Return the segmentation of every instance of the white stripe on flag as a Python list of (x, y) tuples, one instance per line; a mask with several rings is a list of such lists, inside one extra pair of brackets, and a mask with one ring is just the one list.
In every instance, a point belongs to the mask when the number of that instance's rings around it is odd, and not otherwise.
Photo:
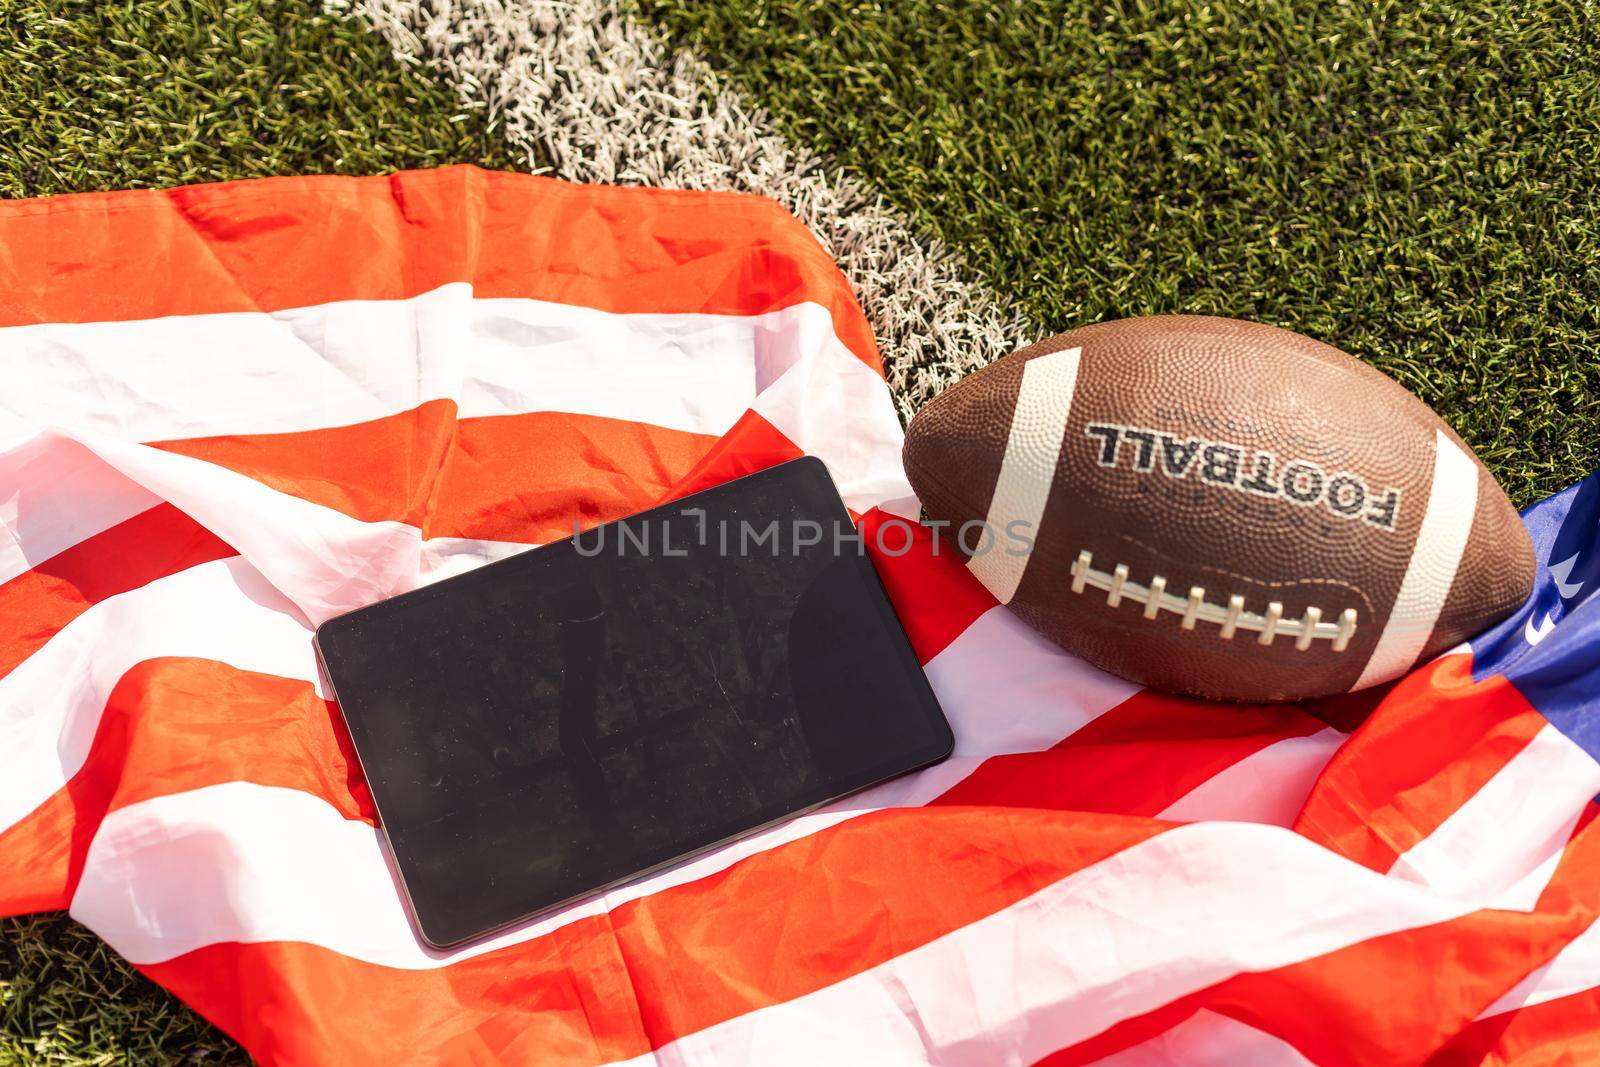
[(673, 1062), (718, 1062), (719, 1055), (773, 1067), (813, 1067), (818, 1063), (1029, 1063), (1241, 972), (1266, 972), (1393, 932), (1456, 918), (1463, 909), (1350, 863), (1286, 830), (1239, 823), (1200, 823), (1180, 827), (1121, 852), (961, 929), (814, 993), (757, 1010), (676, 1040), (651, 1054), (629, 1061), (629, 1067)]
[[(415, 526), (389, 521), (367, 523), (323, 505), (281, 492), (244, 474), (209, 462), (98, 434), (55, 430), (42, 432), (38, 439), (51, 448), (87, 447), (112, 469), (170, 503), (239, 552), (312, 626), (347, 610), (414, 588), (426, 579), (420, 532)], [(5, 470), (9, 457), (0, 454), (0, 472)]]
[(297, 620), (291, 605), (245, 561), (235, 557), (198, 565), (92, 606), (0, 680), (0, 831), (10, 827), (66, 785), (86, 759), (113, 689), (129, 669), (146, 660), (169, 655), (217, 660), (240, 669), (304, 681), (321, 689), (308, 628)]
[(1459, 805), (1430, 835), (1399, 856), (1388, 873), (1425, 886), (1432, 892), (1472, 900), (1483, 906), (1531, 912), (1545, 888), (1588, 801), (1600, 792), (1600, 764), (1552, 725), (1546, 725), (1472, 796)]
[(1600, 923), (1595, 923), (1566, 945), (1553, 959), (1534, 971), (1483, 1011), (1478, 1018), (1485, 1018), (1588, 991), (1600, 985)]
[[(983, 1047), (1005, 1045), (1026, 1062), (1236, 974), (1292, 964), (1384, 934), (1438, 923), (1462, 915), (1468, 906), (1350, 863), (1288, 831), (1239, 823), (1188, 824), (1141, 842), (960, 929), (819, 991), (727, 1021), (674, 1043), (685, 1054), (729, 1047), (745, 1048), (751, 1063), (898, 1062), (913, 1054), (973, 1060)], [(547, 931), (577, 916), (574, 908), (482, 945), (446, 955), (422, 947), (409, 927), (375, 832), (304, 793), (237, 782), (141, 802), (108, 815), (93, 843), (70, 911), (132, 962), (149, 965), (218, 942), (301, 941), (386, 967), (431, 968)], [(651, 879), (609, 900), (661, 888)], [(828, 817), (808, 816), (795, 822), (813, 828)]]
[(84, 446), (31, 432), (0, 453), (0, 514), (0, 585), (87, 539), (158, 505), (161, 498), (114, 470)]
[(1323, 768), (1347, 737), (1330, 727), (1309, 736), (1289, 738), (1274, 743), (1237, 762), (1203, 782), (1159, 814), (1160, 818), (1176, 821), (1223, 820), (1254, 822), (1287, 827), (1293, 823)]
[[(363, 422), (410, 409), (430, 399), (456, 399), (463, 417), (554, 411), (599, 415), (710, 435), (726, 430), (764, 389), (803, 359), (818, 359), (839, 344), (827, 310), (809, 302), (762, 315), (620, 314), (529, 299), (476, 299), (467, 283), (451, 283), (408, 299), (338, 301), (283, 311), (200, 314), (127, 321), (41, 324), (0, 328), (0, 373), (9, 381), (0, 404), (25, 419), (139, 441), (280, 432)], [(92, 391), (82, 388), (86, 375), (101, 385)]]
[(1441, 431), (1436, 436), (1434, 473), (1424, 516), (1406, 573), (1374, 651), (1352, 689), (1360, 689), (1397, 677), (1414, 664), (1426, 644), (1449, 595), (1472, 527), (1476, 506), (1479, 475), (1476, 463)]
[(978, 553), (968, 561), (972, 573), (1003, 605), (1011, 602), (1031, 556), (1012, 535), (1014, 523), (1029, 543), (1039, 535), (1040, 524), (1055, 478), (1055, 472), (1071, 410), (1082, 349), (1072, 348), (1036, 357), (1025, 363), (1007, 444), (987, 516), (988, 531)]
[(1005, 609), (996, 606), (972, 622), (955, 641), (926, 664), (924, 669), (954, 730), (957, 754), (993, 755), (1044, 750), (1140, 691), (1141, 687), (1104, 672), (1050, 643)]
[(806, 837), (874, 810), (864, 807), (815, 812), (789, 821), (678, 866), (477, 943), (446, 952), (427, 947), (414, 934), (378, 830), (363, 822), (347, 819), (320, 798), (294, 789), (231, 782), (142, 801), (107, 814), (94, 839), (70, 908), (73, 915), (109, 939), (130, 962), (155, 963), (216, 942), (296, 941), (319, 945), (366, 962), (405, 969), (433, 969), (544, 935), (625, 902), (723, 871), (742, 858)]
[[(847, 504), (859, 512), (911, 495), (899, 461), (902, 429), (881, 378), (837, 339), (828, 310), (809, 302), (760, 315), (620, 314), (526, 299), (472, 299), (469, 286), (457, 282), (407, 300), (337, 302), (270, 314), (230, 313), (104, 323), (38, 325), (0, 328), (0, 376), (10, 380), (0, 405), (25, 423), (140, 441), (299, 431), (347, 425), (401, 413), (431, 399), (456, 399), (462, 418), (553, 411), (601, 416), (707, 435), (722, 435), (752, 406), (803, 451), (825, 460)], [(19, 572), (21, 560), (39, 561), (41, 551), (67, 547), (57, 535), (44, 548), (0, 546), (0, 581)], [(76, 520), (85, 537), (143, 510), (108, 496), (98, 530), (89, 513)], [(0, 463), (14, 469), (38, 458), (8, 449)], [(92, 391), (81, 388), (87, 374), (99, 384)], [(0, 496), (0, 515), (17, 504)], [(72, 507), (52, 512), (83, 513), (80, 498)], [(39, 445), (12, 442), (15, 450)]]
[(1092, 1067), (1313, 1067), (1312, 1063), (1286, 1042), (1244, 1023), (1208, 1010), (1201, 1010), (1183, 1022), (1150, 1040), (1095, 1061)]

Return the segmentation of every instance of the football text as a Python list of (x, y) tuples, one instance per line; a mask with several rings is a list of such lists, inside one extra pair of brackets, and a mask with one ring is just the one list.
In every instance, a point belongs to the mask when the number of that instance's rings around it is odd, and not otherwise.
[(1340, 519), (1360, 520), (1385, 531), (1393, 531), (1398, 525), (1402, 493), (1397, 488), (1375, 489), (1360, 475), (1348, 471), (1332, 472), (1309, 460), (1299, 459), (1282, 462), (1272, 451), (1250, 450), (1236, 443), (1175, 435), (1152, 429), (1108, 423), (1089, 423), (1085, 432), (1097, 442), (1097, 462), (1104, 467), (1127, 466), (1140, 473), (1157, 473), (1171, 479), (1197, 478), (1204, 483), (1310, 507), (1321, 507)]

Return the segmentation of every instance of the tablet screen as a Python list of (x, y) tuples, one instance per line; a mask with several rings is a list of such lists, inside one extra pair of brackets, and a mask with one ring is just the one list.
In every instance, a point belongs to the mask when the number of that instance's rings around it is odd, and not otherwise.
[(948, 755), (953, 737), (822, 463), (804, 458), (333, 619), (318, 629), (317, 645), (372, 791), (420, 932), (435, 946), (455, 945)]

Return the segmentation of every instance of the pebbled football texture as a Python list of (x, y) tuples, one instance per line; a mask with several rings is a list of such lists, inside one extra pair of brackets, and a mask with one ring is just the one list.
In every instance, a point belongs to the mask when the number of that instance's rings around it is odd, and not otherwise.
[(1427, 406), (1381, 372), (1326, 344), (1268, 325), (1212, 317), (1160, 316), (1100, 323), (1050, 338), (978, 370), (925, 406), (908, 427), (903, 456), (907, 475), (942, 537), (965, 553), (968, 566), (1001, 602), (1055, 643), (1112, 673), (1158, 688), (1217, 699), (1258, 701), (1309, 698), (1386, 682), (1503, 618), (1530, 595), (1535, 570), (1532, 544), (1511, 502), (1467, 445)]

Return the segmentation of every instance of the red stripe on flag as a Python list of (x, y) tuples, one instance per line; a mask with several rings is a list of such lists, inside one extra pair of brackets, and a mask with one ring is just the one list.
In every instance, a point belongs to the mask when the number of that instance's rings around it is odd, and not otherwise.
[(225, 466), (277, 489), (365, 521), (399, 521), (420, 527), (425, 537), (459, 537), (540, 543), (571, 536), (575, 521), (586, 527), (642, 510), (658, 500), (703, 459), (719, 438), (625, 420), (556, 412), (456, 419), (454, 401), (429, 401), (410, 411), (351, 426), (276, 434), (189, 439), (159, 444), (163, 449)]
[[(65, 907), (93, 833), (106, 813), (148, 799), (235, 781), (296, 789), (321, 798), (346, 818), (373, 821), (373, 807), (336, 707), (318, 697), (307, 682), (247, 671), (210, 660), (170, 657), (143, 662), (126, 673), (111, 692), (83, 765), (67, 785), (0, 837), (0, 852), (32, 858), (0, 873), (0, 905), (10, 912)], [(1007, 776), (985, 775), (980, 767), (977, 782), (960, 786), (948, 801), (965, 805), (1008, 805), (1015, 802), (1015, 788)], [(1046, 754), (1016, 772), (1041, 791), (1058, 770)], [(1178, 769), (1181, 749), (1161, 767), (1177, 781), (1193, 778)], [(1148, 715), (1127, 720), (1128, 730), (1152, 722)], [(1087, 775), (1083, 787), (1090, 791), (1104, 780)], [(1097, 806), (1088, 794), (1079, 798), (1081, 807)]]
[(93, 604), (186, 569), (235, 554), (233, 549), (173, 506), (163, 503), (83, 540), (0, 585), (0, 617), (14, 624), (0, 629), (0, 677), (8, 673)]
[(1580, 1065), (1600, 1063), (1600, 988), (1592, 988), (1582, 992), (1498, 1014), (1470, 1024), (1426, 1061), (1428, 1067), (1510, 1067), (1514, 1065)]
[(375, 810), (339, 712), (306, 682), (245, 671), (214, 661), (173, 657), (142, 662), (123, 675), (109, 697), (84, 764), (66, 786), (20, 822), (0, 834), (0, 855), (27, 857), (27, 863), (0, 865), (0, 915), (66, 908), (93, 836), (106, 812), (158, 796), (233, 781), (300, 789), (319, 796), (347, 818), (375, 822)]
[(1399, 856), (1428, 836), (1528, 744), (1547, 723), (1502, 675), (1476, 682), (1471, 679), (1471, 656), (1450, 655), (1414, 672), (1395, 687), (1381, 709), (1333, 756), (1295, 825), (1296, 829), (1311, 839), (1373, 869), (1386, 872)]
[[(757, 444), (753, 430), (721, 439), (628, 421), (558, 412), (456, 419), (453, 401), (434, 401), (404, 413), (350, 426), (289, 433), (184, 440), (155, 446), (230, 468), (280, 491), (368, 522), (395, 521), (422, 524), (423, 536), (478, 538), (539, 544), (572, 535), (574, 521), (587, 527), (650, 507), (696, 471), (710, 478), (709, 458), (717, 455), (728, 478), (743, 450)], [(0, 585), (0, 616), (19, 624), (0, 631), (0, 677), (9, 672), (92, 605), (198, 565), (236, 554), (230, 546), (170, 504), (161, 504), (87, 538)], [(799, 454), (783, 435), (752, 412), (739, 425), (762, 428), (761, 456)]]
[(1325, 728), (1324, 724), (1291, 705), (1216, 705), (1145, 689), (1075, 731), (1047, 752), (994, 757), (984, 762), (974, 773), (939, 798), (941, 804), (986, 803), (1006, 806), (1155, 816), (1205, 781), (1255, 752), (1288, 738), (1308, 736)]
[[(1446, 922), (1377, 937), (1295, 964), (1258, 973), (1245, 973), (1120, 1024), (1090, 1040), (1039, 1061), (1049, 1067), (1079, 1067), (1149, 1039), (1204, 1008), (1231, 1017), (1285, 1041), (1315, 1063), (1329, 1067), (1388, 1067), (1397, 1063), (1462, 1064), (1481, 1062), (1466, 1052), (1491, 1046), (1498, 1038), (1494, 1027), (1470, 1021), (1587, 928), (1600, 910), (1600, 889), (1591, 874), (1600, 858), (1600, 827), (1592, 827), (1592, 807), (1570, 840), (1533, 913), (1486, 908)], [(1443, 1045), (1442, 1059), (1428, 1056)]]
[(974, 577), (948, 542), (939, 540), (926, 526), (875, 510), (862, 517), (861, 532), (872, 559), (921, 662), (925, 664), (946, 648), (981, 615), (997, 606), (997, 601)]
[(1600, 888), (1591, 875), (1600, 859), (1600, 829), (1587, 826), (1572, 838), (1533, 913), (1485, 909), (1449, 922), (1379, 937), (1294, 966), (1260, 974), (1242, 974), (1219, 986), (1204, 998), (1206, 1006), (1287, 1040), (1318, 1064), (1370, 1067), (1420, 1061), (1590, 925), (1600, 907)]
[[(0, 203), (0, 244), (10, 253), (0, 261), (0, 325), (121, 320), (204, 313), (273, 311), (341, 300), (386, 300), (412, 297), (451, 282), (469, 282), (479, 297), (523, 297), (613, 311), (752, 315), (810, 301), (829, 309), (840, 340), (876, 369), (878, 353), (864, 317), (834, 263), (803, 225), (773, 201), (745, 194), (576, 185), (545, 178), (460, 166), (374, 177), (286, 177), (174, 188), (85, 194)], [(129, 285), (151, 270), (151, 249), (159, 249), (162, 285)]]
[[(380, 967), (303, 944), (218, 944), (142, 969), (250, 1048), (260, 1062), (453, 1061), (493, 1055), (504, 1060), (586, 1065), (634, 1056), (743, 1013), (794, 999), (920, 946), (1164, 830), (1151, 820), (1064, 816), (1059, 813), (902, 809), (865, 815), (746, 859), (721, 873), (620, 905), (605, 915), (581, 918), (547, 935), (427, 972)], [(823, 864), (850, 877), (826, 880), (813, 875)]]
[(172, 960), (138, 967), (248, 1049), (254, 1062), (264, 1065), (416, 1063), (443, 1064), (538, 1064), (545, 1067), (610, 1063), (646, 1053), (652, 1045), (638, 1017), (627, 966), (613, 940), (577, 930), (515, 953), (486, 955), (434, 971), (382, 968), (306, 943), (215, 944)]
[[(1188, 1019), (1200, 1010), (1201, 994), (1174, 1001), (1154, 1011), (1127, 1019), (1089, 1039), (1036, 1060), (1031, 1067), (1086, 1067), (1114, 1054), (1157, 1037)], [(1185, 1067), (1174, 1063), (1171, 1067)], [(1249, 1067), (1242, 1064), (1236, 1067)]]
[(803, 453), (790, 439), (756, 411), (747, 410), (729, 430), (701, 452), (693, 466), (682, 473), (652, 503), (678, 499), (740, 477), (801, 457)]

